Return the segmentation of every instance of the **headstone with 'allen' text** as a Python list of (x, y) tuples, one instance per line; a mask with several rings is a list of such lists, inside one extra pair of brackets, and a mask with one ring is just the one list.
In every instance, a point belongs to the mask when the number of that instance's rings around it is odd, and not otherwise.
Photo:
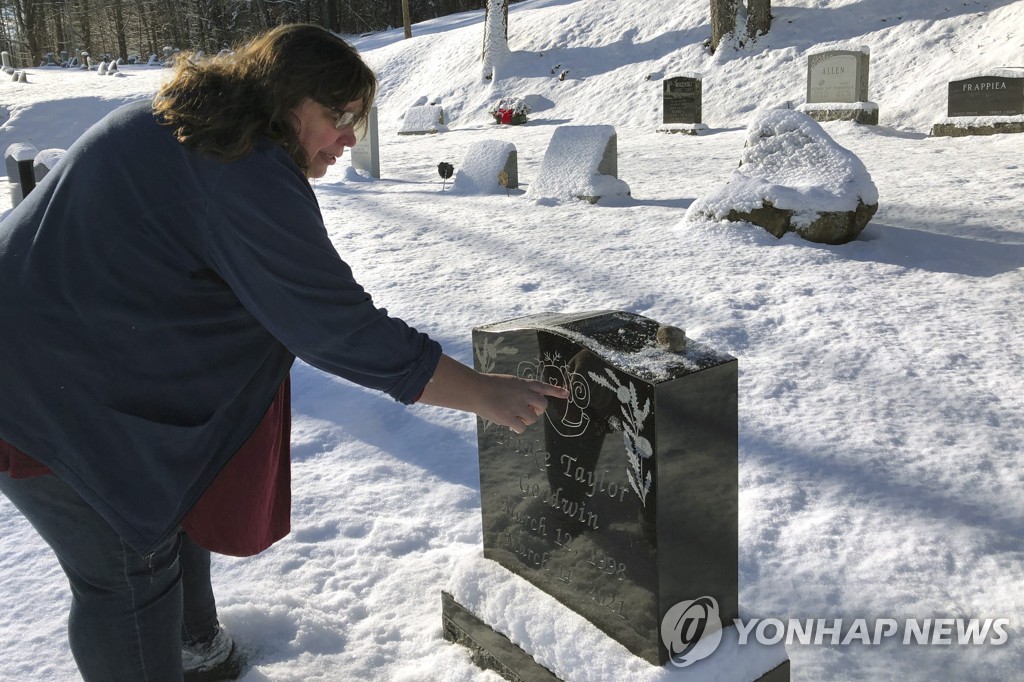
[(807, 86), (806, 103), (799, 108), (817, 121), (848, 120), (873, 125), (878, 123), (878, 106), (868, 100), (870, 49), (866, 46), (861, 46), (857, 49), (836, 49), (810, 54), (807, 61)]
[(546, 413), (521, 434), (478, 419), (478, 439), (484, 555), (559, 600), (640, 657), (658, 666), (670, 659), (659, 630), (663, 617), (674, 604), (708, 595), (717, 600), (723, 626), (738, 617), (738, 509), (737, 360), (682, 336), (666, 347), (659, 323), (633, 313), (607, 312), (535, 315), (480, 327), (472, 332), (476, 369), (533, 378), (568, 388), (569, 400), (550, 400)]

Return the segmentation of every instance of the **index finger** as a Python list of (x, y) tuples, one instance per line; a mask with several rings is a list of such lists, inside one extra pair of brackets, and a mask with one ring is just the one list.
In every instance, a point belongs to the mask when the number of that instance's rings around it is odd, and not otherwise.
[(566, 399), (569, 397), (569, 393), (567, 389), (553, 384), (539, 381), (531, 381), (531, 388), (536, 392), (543, 395), (562, 399)]

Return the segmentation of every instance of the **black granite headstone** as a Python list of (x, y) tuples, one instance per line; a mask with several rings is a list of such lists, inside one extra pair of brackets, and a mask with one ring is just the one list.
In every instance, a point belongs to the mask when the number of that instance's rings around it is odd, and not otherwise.
[(572, 315), (538, 315), (480, 327), (473, 332), (476, 369), (529, 377), (568, 387), (569, 401), (551, 400), (546, 414), (521, 435), (481, 420), (478, 427), (484, 554), (560, 600), (639, 656), (658, 666), (670, 657), (660, 638), (661, 619), (675, 603), (708, 595), (717, 599), (723, 626), (738, 617), (737, 565), (738, 561), (737, 364), (735, 359), (690, 340), (684, 352), (667, 351), (656, 343), (657, 322), (628, 312), (601, 312)]
[(950, 82), (948, 88), (948, 117), (979, 116), (1007, 116), (1024, 115), (1024, 77), (983, 76)]
[(696, 124), (702, 122), (702, 82), (699, 78), (681, 77), (666, 78), (663, 82), (663, 124)]

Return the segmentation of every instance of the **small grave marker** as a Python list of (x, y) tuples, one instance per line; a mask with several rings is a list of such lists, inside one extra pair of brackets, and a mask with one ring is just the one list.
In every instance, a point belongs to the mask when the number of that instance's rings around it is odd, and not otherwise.
[(630, 187), (617, 177), (617, 137), (614, 127), (607, 125), (561, 126), (555, 129), (544, 157), (538, 178), (530, 185), (527, 195), (536, 198), (577, 198), (594, 204), (603, 197), (629, 196)]
[(35, 157), (39, 152), (33, 145), (26, 143), (14, 143), (8, 147), (5, 153), (5, 160), (13, 207), (18, 206), (27, 194), (35, 187), (36, 181), (33, 167)]
[(378, 179), (381, 177), (380, 172), (378, 121), (377, 106), (372, 106), (368, 114), (365, 125), (364, 135), (349, 152), (352, 167), (358, 170), (363, 171)]
[(702, 78), (700, 74), (693, 73), (667, 77), (662, 81), (663, 121), (658, 130), (664, 132), (695, 134), (707, 128), (702, 123)]
[(39, 184), (61, 159), (65, 153), (65, 149), (52, 148), (40, 151), (36, 154), (33, 160), (33, 173), (36, 184)]
[(453, 191), (465, 194), (490, 194), (500, 192), (502, 187), (506, 190), (518, 188), (518, 164), (516, 148), (514, 144), (500, 140), (479, 140), (470, 146), (465, 155), (454, 182)]
[(398, 131), (398, 135), (423, 134), (429, 134), (441, 132), (446, 130), (444, 112), (441, 106), (429, 104), (411, 107), (407, 112), (403, 120), (402, 128)]

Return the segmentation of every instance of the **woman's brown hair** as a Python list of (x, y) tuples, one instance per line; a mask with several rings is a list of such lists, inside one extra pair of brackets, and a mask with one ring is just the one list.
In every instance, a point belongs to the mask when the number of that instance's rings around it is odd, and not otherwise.
[(290, 24), (277, 27), (255, 38), (230, 55), (197, 61), (186, 55), (179, 56), (175, 74), (159, 91), (154, 101), (154, 110), (162, 124), (173, 127), (178, 140), (187, 147), (226, 161), (237, 160), (250, 152), (258, 139), (264, 138), (281, 145), (305, 172), (309, 161), (294, 129), (291, 111), (307, 97), (327, 106), (340, 110), (353, 101), (362, 101), (362, 115), (356, 126), (364, 124), (376, 94), (377, 84), (375, 75), (348, 43), (323, 28), (304, 24)]

